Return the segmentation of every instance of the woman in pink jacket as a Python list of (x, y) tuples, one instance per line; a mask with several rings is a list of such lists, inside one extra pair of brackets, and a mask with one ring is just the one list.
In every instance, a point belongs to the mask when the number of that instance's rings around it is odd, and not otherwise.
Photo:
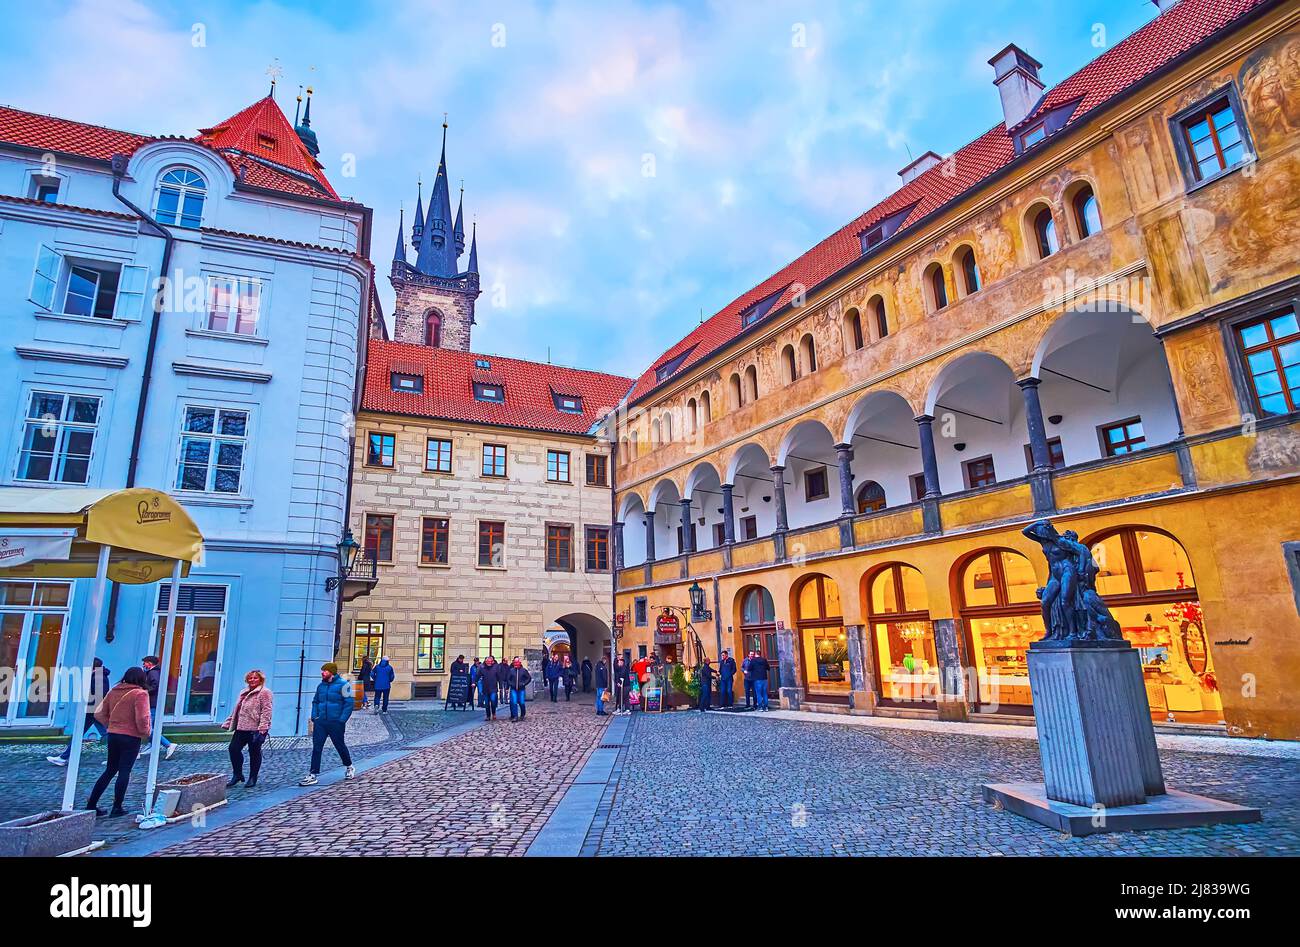
[[(250, 670), (245, 678), (246, 687), (239, 696), (233, 712), (222, 725), (224, 729), (233, 729), (233, 734), (228, 749), (234, 776), (227, 783), (228, 788), (242, 783), (248, 788), (255, 787), (262, 760), (262, 747), (271, 727), (273, 700), (273, 694), (265, 687), (265, 675), (259, 670)], [(246, 784), (243, 774), (243, 748), (248, 746), (250, 770)]]
[(108, 731), (106, 768), (93, 787), (86, 808), (95, 811), (97, 815), (105, 815), (96, 805), (109, 784), (116, 777), (113, 805), (109, 815), (115, 817), (126, 815), (123, 804), (132, 769), (143, 741), (150, 736), (151, 726), (149, 701), (145, 672), (140, 667), (132, 667), (125, 672), (120, 682), (110, 690), (94, 712), (94, 716)]

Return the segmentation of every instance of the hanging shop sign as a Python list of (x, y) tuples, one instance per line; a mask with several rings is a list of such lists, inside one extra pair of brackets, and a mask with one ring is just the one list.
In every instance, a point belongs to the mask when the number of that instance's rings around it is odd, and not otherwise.
[(654, 638), (656, 645), (663, 645), (682, 644), (682, 635), (680, 621), (676, 614), (666, 609), (660, 615), (657, 620)]

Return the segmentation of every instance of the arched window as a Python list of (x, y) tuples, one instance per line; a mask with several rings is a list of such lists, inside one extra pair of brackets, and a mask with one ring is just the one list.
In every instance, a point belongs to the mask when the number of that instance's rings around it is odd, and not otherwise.
[(1058, 252), (1060, 248), (1060, 244), (1054, 217), (1050, 208), (1044, 206), (1036, 212), (1033, 221), (1033, 229), (1039, 257), (1044, 259)]
[(861, 314), (857, 308), (850, 308), (844, 316), (844, 329), (846, 345), (846, 351), (856, 351), (862, 349), (866, 342)]
[(759, 394), (756, 366), (750, 365), (745, 371), (745, 383), (746, 397), (748, 402), (752, 402), (758, 400)]
[(709, 390), (701, 392), (699, 404), (699, 425), (703, 426), (711, 421), (711, 398)]
[(203, 177), (192, 169), (180, 167), (168, 170), (160, 179), (156, 204), (155, 215), (160, 223), (196, 230), (201, 226), (203, 210), (206, 197), (206, 183)]
[(868, 307), (873, 319), (878, 338), (883, 338), (889, 335), (889, 326), (887, 313), (883, 297), (877, 296), (869, 303)]
[(857, 490), (856, 499), (857, 513), (874, 512), (885, 508), (886, 504), (885, 492), (878, 482), (871, 480), (866, 482)]
[(775, 622), (775, 611), (773, 598), (766, 588), (755, 586), (743, 593), (741, 613), (741, 627), (771, 624)]
[(804, 684), (810, 700), (847, 699), (849, 686), (847, 635), (843, 625), (843, 613), (837, 584), (829, 577), (814, 574), (797, 587), (795, 599), (795, 622), (798, 630), (801, 668), (804, 678)]
[(639, 438), (636, 430), (629, 433), (629, 440), (628, 449), (629, 459), (633, 460), (637, 459), (639, 448)]
[(1096, 588), (1120, 626), (1125, 639), (1138, 650), (1143, 663), (1151, 712), (1156, 722), (1222, 723), (1222, 707), (1207, 630), (1188, 554), (1173, 536), (1149, 527), (1127, 526), (1090, 537), (1087, 543), (1097, 564)]
[(781, 355), (784, 381), (788, 384), (794, 381), (798, 378), (798, 370), (796, 356), (793, 346), (787, 344), (782, 350)]
[(1035, 591), (1039, 585), (1031, 563), (1023, 554), (1007, 549), (993, 549), (970, 556), (961, 568), (958, 586), (960, 610), (978, 673), (979, 701), (992, 709), (1013, 713), (1031, 713), (1031, 699), (1027, 667), (1028, 646), (1043, 636), (1045, 631)]
[(817, 371), (817, 363), (815, 343), (812, 334), (807, 334), (801, 339), (800, 346), (801, 354), (808, 373)]
[(739, 665), (752, 651), (764, 656), (769, 660), (769, 687), (773, 684), (779, 685), (779, 663), (777, 659), (776, 620), (773, 598), (768, 590), (760, 586), (754, 586), (740, 592), (741, 609), (738, 653), (735, 657)]
[(939, 311), (947, 306), (948, 301), (945, 278), (943, 268), (936, 263), (931, 265), (927, 271), (926, 276), (932, 311)]
[(969, 246), (960, 251), (957, 258), (962, 278), (964, 295), (968, 295), (977, 292), (982, 287), (979, 270), (974, 253)]
[(431, 312), (426, 316), (425, 323), (425, 344), (434, 347), (441, 347), (441, 317), (439, 313), (435, 312)]
[(670, 443), (674, 441), (673, 432), (673, 424), (671, 412), (665, 412), (662, 418), (663, 443)]
[(741, 408), (745, 403), (740, 375), (734, 372), (730, 377), (729, 382), (729, 386), (731, 402), (731, 406), (733, 410)]
[(698, 404), (695, 398), (689, 398), (687, 404), (685, 418), (685, 435), (690, 436), (695, 434), (698, 426)]
[(1081, 239), (1100, 231), (1102, 227), (1098, 203), (1093, 190), (1091, 186), (1085, 185), (1075, 193), (1072, 201), (1078, 232)]
[(881, 703), (888, 705), (934, 704), (940, 691), (940, 672), (923, 576), (915, 567), (894, 562), (881, 568), (870, 577), (866, 599), (871, 641), (875, 649), (875, 662)]
[(658, 446), (662, 443), (662, 432), (661, 423), (658, 419), (652, 420), (650, 431), (650, 444), (652, 449)]

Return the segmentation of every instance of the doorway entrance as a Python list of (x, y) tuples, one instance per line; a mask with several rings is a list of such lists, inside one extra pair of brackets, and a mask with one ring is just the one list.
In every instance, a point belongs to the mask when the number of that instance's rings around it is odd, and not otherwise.
[(851, 689), (847, 640), (838, 588), (834, 580), (822, 575), (813, 575), (804, 580), (798, 588), (796, 600), (796, 616), (804, 687), (808, 700), (830, 703), (848, 703)]
[(780, 682), (779, 663), (777, 653), (776, 618), (773, 598), (768, 590), (760, 586), (754, 586), (741, 591), (740, 642), (737, 654), (733, 655), (739, 668), (750, 652), (757, 652), (768, 661), (769, 668), (768, 679), (770, 696), (779, 694)]
[(41, 726), (51, 723), (53, 707), (51, 695), (57, 673), (62, 664), (65, 635), (71, 600), (71, 582), (0, 582), (0, 672), (13, 683), (0, 689), (0, 726)]
[[(225, 613), (228, 587), (223, 585), (181, 585), (178, 591), (177, 613), (173, 630), (170, 664), (167, 670), (167, 688), (163, 708), (164, 720), (176, 722), (210, 720), (214, 717), (215, 699), (220, 673), (226, 621)], [(160, 587), (158, 609), (154, 624), (153, 653), (161, 657), (164, 652), (163, 632), (170, 586), (165, 584)]]

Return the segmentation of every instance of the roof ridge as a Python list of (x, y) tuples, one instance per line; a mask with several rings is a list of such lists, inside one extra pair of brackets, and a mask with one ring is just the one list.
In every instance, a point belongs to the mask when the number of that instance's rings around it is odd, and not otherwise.
[(458, 356), (491, 359), (503, 359), (519, 364), (545, 368), (553, 368), (565, 371), (578, 372), (634, 382), (636, 378), (588, 368), (546, 362), (500, 353), (478, 352), (465, 350), (441, 348), (418, 343), (373, 338), (370, 342), (392, 346), (396, 346), (433, 353), (445, 353), (452, 356)]
[[(148, 133), (132, 131), (111, 126), (69, 118), (49, 113), (44, 113), (0, 103), (0, 109), (4, 109), (22, 114), (54, 121), (64, 122), (98, 130), (148, 140), (156, 139), (163, 136)], [(189, 136), (169, 136), (173, 137), (180, 137), (192, 140)]]

